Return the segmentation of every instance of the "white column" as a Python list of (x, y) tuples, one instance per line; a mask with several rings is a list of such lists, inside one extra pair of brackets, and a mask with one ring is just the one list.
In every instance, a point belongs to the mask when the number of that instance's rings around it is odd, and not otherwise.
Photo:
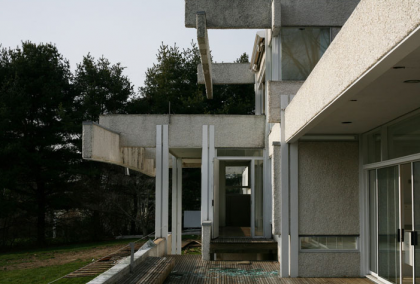
[(281, 242), (280, 277), (289, 277), (289, 209), (289, 145), (285, 141), (285, 134), (284, 136), (285, 128), (284, 122), (285, 120), (285, 110), (289, 102), (289, 97), (286, 95), (281, 95), (281, 149), (280, 147), (281, 156), (280, 164), (281, 178)]
[[(156, 128), (156, 188), (155, 219), (155, 238), (165, 238), (167, 241), (168, 235), (168, 204), (169, 172), (169, 167), (168, 163), (169, 158), (168, 135), (168, 125), (157, 125)], [(165, 254), (168, 253), (166, 244), (165, 250)]]
[(299, 244), (298, 219), (298, 207), (299, 205), (298, 198), (298, 142), (290, 144), (290, 215), (290, 247), (290, 277), (298, 277), (298, 266)]
[(208, 125), (203, 125), (202, 132), (202, 155), (201, 178), (201, 220), (202, 224), (205, 221), (209, 221), (208, 206), (208, 179), (209, 181), (208, 172), (208, 136)]
[(176, 254), (181, 255), (182, 231), (181, 225), (182, 223), (182, 159), (177, 159), (176, 157), (172, 157), (172, 243), (171, 252), (174, 256)]

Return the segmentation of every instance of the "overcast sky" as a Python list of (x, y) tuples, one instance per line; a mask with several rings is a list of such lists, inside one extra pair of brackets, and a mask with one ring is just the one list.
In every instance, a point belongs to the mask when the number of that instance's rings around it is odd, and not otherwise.
[[(113, 63), (121, 62), (126, 68), (125, 72), (136, 87), (140, 86), (144, 83), (146, 69), (152, 66), (155, 61), (157, 51), (162, 42), (169, 45), (177, 44), (181, 48), (189, 47), (192, 39), (196, 42), (196, 30), (184, 27), (184, 0), (12, 0), (0, 0), (0, 44), (4, 47), (17, 47), (23, 41), (29, 40), (36, 43), (54, 43), (62, 55), (70, 61), (73, 71), (81, 60), (89, 52), (96, 58), (103, 55)], [(244, 52), (251, 53), (256, 30), (210, 30), (208, 35), (214, 61), (221, 62), (232, 62)]]

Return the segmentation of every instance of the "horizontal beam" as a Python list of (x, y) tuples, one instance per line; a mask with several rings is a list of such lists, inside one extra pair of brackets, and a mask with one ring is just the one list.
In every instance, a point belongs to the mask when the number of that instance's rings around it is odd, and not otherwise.
[[(255, 84), (255, 75), (250, 69), (249, 63), (212, 63), (211, 65), (212, 83), (216, 85), (219, 84)], [(203, 85), (206, 81), (203, 71), (203, 67), (200, 63), (197, 68), (198, 79), (198, 83)]]
[(267, 0), (185, 0), (185, 26), (189, 28), (196, 28), (196, 13), (199, 11), (205, 11), (207, 20), (207, 29), (274, 29), (278, 28), (280, 22), (282, 26), (288, 27), (299, 26), (325, 26), (329, 27), (334, 26), (342, 26), (351, 14), (359, 2), (359, 0), (286, 0), (280, 0), (280, 5), (277, 1)]
[(202, 148), (202, 138), (201, 134), (203, 125), (215, 125), (215, 147), (236, 148), (264, 148), (264, 142), (265, 116), (259, 115), (171, 115), (169, 121), (169, 115), (107, 115), (100, 117), (99, 121), (101, 126), (108, 128), (120, 133), (120, 141), (121, 147), (140, 147), (151, 148), (156, 146), (156, 125), (160, 125), (169, 124), (169, 148)]

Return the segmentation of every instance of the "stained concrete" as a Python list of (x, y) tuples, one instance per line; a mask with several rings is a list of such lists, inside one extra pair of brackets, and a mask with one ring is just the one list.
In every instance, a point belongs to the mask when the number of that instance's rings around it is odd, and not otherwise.
[(268, 94), (268, 112), (267, 116), (268, 122), (273, 123), (279, 123), (281, 120), (281, 96), (286, 95), (290, 96), (290, 102), (295, 94), (296, 94), (303, 83), (303, 81), (268, 81), (267, 89), (268, 91), (267, 96)]
[(312, 252), (308, 253), (304, 253), (300, 252), (298, 257), (299, 261), (299, 267), (298, 269), (299, 277), (360, 277), (360, 253), (356, 252), (345, 252), (333, 253), (329, 252), (319, 253)]
[(358, 235), (360, 231), (359, 226), (359, 151), (358, 142), (299, 142), (299, 214), (299, 235)]
[(156, 147), (156, 125), (169, 124), (169, 148), (202, 148), (202, 125), (215, 125), (215, 147), (244, 148), (264, 148), (264, 140), (265, 116), (249, 115), (170, 115), (130, 115), (107, 115), (99, 117), (100, 125), (108, 128), (120, 133), (120, 147), (140, 147), (151, 148)]
[(272, 180), (272, 201), (273, 199), (272, 206), (272, 235), (281, 235), (281, 200), (282, 202), (281, 193), (281, 151), (279, 143), (276, 143), (276, 145), (271, 147), (273, 148), (272, 159), (272, 174), (271, 172)]
[[(212, 29), (270, 29), (278, 27), (279, 18), (283, 27), (290, 26), (342, 26), (358, 4), (359, 0), (297, 0), (280, 0), (280, 3), (274, 3), (274, 8), (272, 11), (272, 0), (185, 0), (185, 26), (191, 28), (196, 28), (196, 22), (195, 16), (198, 11), (202, 11), (206, 12), (207, 18), (207, 28)], [(273, 22), (272, 12), (275, 13)]]
[[(344, 103), (349, 100), (343, 96), (352, 84), (361, 80), (367, 71), (407, 37), (411, 32), (420, 26), (420, 0), (397, 1), (393, 0), (365, 0), (360, 3), (315, 67), (294, 99), (286, 110), (286, 140), (290, 141), (295, 135), (299, 136), (309, 131), (312, 126), (327, 118), (321, 118), (322, 113), (327, 111), (337, 104)], [(379, 76), (377, 72), (385, 72), (386, 68), (382, 71), (370, 72), (375, 76)], [(400, 59), (396, 58), (395, 63)], [(405, 56), (402, 51), (401, 56)], [(344, 98), (340, 102), (340, 97)]]
[[(249, 69), (249, 63), (211, 63), (212, 84), (255, 84), (255, 76), (253, 72)], [(197, 67), (198, 83), (203, 85), (206, 81), (203, 71), (203, 65), (199, 64)]]
[(201, 69), (201, 73), (203, 77), (203, 83), (205, 83), (206, 89), (207, 98), (212, 100), (213, 96), (213, 92), (212, 71), (212, 65), (210, 51), (208, 34), (206, 24), (206, 16), (205, 12), (197, 12), (196, 16), (197, 36), (197, 40), (200, 53), (201, 63), (199, 67)]

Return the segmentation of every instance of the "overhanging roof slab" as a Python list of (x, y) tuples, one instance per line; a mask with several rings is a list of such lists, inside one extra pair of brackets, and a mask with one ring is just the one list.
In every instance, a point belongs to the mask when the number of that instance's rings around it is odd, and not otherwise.
[(107, 115), (105, 116), (100, 116), (99, 124), (120, 134), (120, 147), (141, 147), (150, 148), (156, 146), (156, 125), (169, 125), (169, 148), (202, 148), (202, 125), (214, 125), (215, 129), (215, 147), (226, 148), (264, 148), (264, 143), (265, 115)]
[(185, 0), (185, 26), (191, 28), (196, 28), (196, 13), (202, 11), (206, 12), (207, 24), (207, 29), (269, 29), (279, 27), (279, 20), (282, 26), (342, 26), (358, 4), (359, 0), (286, 0), (275, 0), (275, 5), (271, 5), (273, 0)]
[[(374, 127), (386, 122), (409, 110), (406, 106), (413, 108), (419, 107), (410, 100), (399, 100), (397, 106), (391, 98), (402, 94), (392, 91), (393, 86), (383, 89), (375, 101), (384, 103), (382, 108), (377, 104), (369, 102), (369, 98), (377, 95), (381, 81), (393, 67), (420, 47), (420, 0), (400, 1), (386, 1), (386, 5), (381, 1), (367, 0), (360, 3), (309, 76), (292, 101), (286, 109), (285, 120), (285, 129), (286, 141), (293, 142), (306, 133), (311, 133), (316, 129), (315, 133), (331, 133), (328, 125), (333, 121), (334, 113), (338, 116), (344, 112), (349, 102), (356, 99), (360, 107), (364, 102), (372, 104), (368, 110), (372, 118), (381, 117), (381, 113), (388, 113), (391, 109), (394, 117), (382, 116), (382, 120), (369, 127)], [(363, 123), (351, 125), (347, 130), (341, 126), (342, 133), (360, 133), (368, 130)], [(352, 112), (356, 117), (361, 108), (355, 108)], [(372, 121), (366, 115), (365, 122)], [(341, 133), (337, 129), (332, 133)]]

